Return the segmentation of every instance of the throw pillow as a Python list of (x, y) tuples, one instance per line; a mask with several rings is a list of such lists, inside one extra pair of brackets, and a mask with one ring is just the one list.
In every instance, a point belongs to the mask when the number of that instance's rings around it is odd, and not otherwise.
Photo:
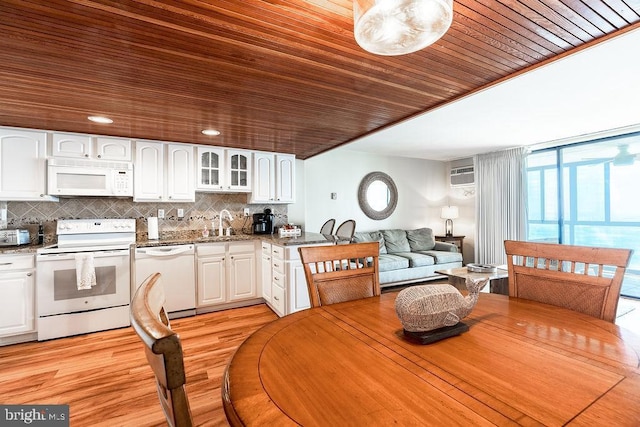
[(429, 228), (421, 228), (414, 230), (407, 230), (406, 233), (409, 244), (412, 252), (419, 251), (432, 250), (435, 246), (435, 241), (432, 230)]
[(356, 232), (354, 235), (354, 242), (358, 243), (365, 242), (371, 242), (378, 241), (379, 245), (379, 254), (386, 254), (387, 252), (384, 239), (382, 235), (378, 230), (373, 232)]
[(385, 245), (387, 252), (391, 254), (395, 253), (404, 252), (410, 252), (411, 250), (407, 236), (405, 230), (397, 229), (391, 230), (382, 230), (381, 232), (384, 238)]

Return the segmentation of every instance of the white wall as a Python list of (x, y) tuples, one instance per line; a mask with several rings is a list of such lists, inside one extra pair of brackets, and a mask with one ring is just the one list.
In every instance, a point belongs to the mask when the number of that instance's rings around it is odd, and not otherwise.
[[(435, 234), (442, 234), (444, 230), (444, 220), (440, 219), (440, 208), (446, 203), (448, 187), (447, 179), (448, 165), (444, 162), (398, 157), (391, 157), (339, 148), (303, 161), (303, 173), (302, 182), (297, 180), (298, 190), (297, 203), (289, 206), (289, 217), (291, 221), (299, 219), (304, 211), (304, 230), (317, 232), (328, 218), (335, 218), (338, 224), (347, 219), (356, 219), (356, 231), (369, 231), (383, 229), (400, 228), (407, 229), (423, 227), (433, 228)], [(389, 175), (394, 181), (398, 190), (398, 203), (395, 211), (388, 219), (377, 221), (366, 217), (358, 205), (358, 187), (364, 175), (379, 170)], [(337, 193), (337, 199), (332, 201), (331, 196), (333, 192)]]
[(298, 225), (304, 227), (305, 221), (305, 168), (304, 161), (296, 158), (296, 174), (295, 178), (296, 192), (296, 203), (288, 205), (287, 218), (288, 216), (288, 223)]

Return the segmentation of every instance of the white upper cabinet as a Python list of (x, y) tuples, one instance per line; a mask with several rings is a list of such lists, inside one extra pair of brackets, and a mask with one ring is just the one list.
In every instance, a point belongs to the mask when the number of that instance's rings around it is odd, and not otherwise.
[(52, 157), (73, 158), (91, 159), (106, 160), (131, 161), (131, 141), (127, 139), (106, 137), (94, 137), (90, 135), (66, 133), (53, 133), (51, 137), (51, 153)]
[(186, 144), (167, 144), (167, 166), (166, 189), (166, 198), (171, 201), (190, 202), (195, 202), (194, 170), (194, 150), (193, 146)]
[(124, 161), (131, 161), (132, 158), (131, 153), (131, 140), (119, 138), (101, 137), (95, 137), (96, 157), (103, 160)]
[(54, 157), (79, 158), (88, 158), (92, 156), (92, 141), (90, 135), (60, 133), (52, 133), (51, 154)]
[(275, 181), (276, 188), (275, 197), (277, 202), (284, 203), (291, 203), (295, 202), (295, 155), (280, 154), (276, 154), (275, 158), (276, 164), (275, 172), (276, 176)]
[(164, 193), (164, 144), (156, 142), (148, 142), (136, 141), (135, 146), (134, 175), (134, 201), (159, 201), (163, 199)]
[(47, 195), (46, 168), (46, 146), (47, 136), (46, 132), (31, 130), (16, 130), (8, 128), (0, 128), (0, 200), (26, 200), (55, 201), (59, 199)]
[(255, 152), (254, 155), (254, 181), (251, 202), (273, 202), (275, 199), (275, 155), (271, 153)]
[(228, 149), (226, 152), (226, 178), (225, 189), (230, 191), (245, 192), (251, 191), (252, 182), (251, 179), (251, 151), (243, 150)]
[(143, 202), (171, 201), (176, 202), (195, 202), (194, 170), (193, 159), (193, 146), (188, 144), (167, 144), (159, 142), (137, 141), (135, 145), (134, 178), (134, 201)]
[(286, 154), (277, 154), (261, 152), (256, 152), (254, 155), (254, 179), (252, 195), (251, 194), (250, 203), (291, 203), (295, 202), (295, 156)]
[(203, 146), (197, 146), (197, 153), (196, 180), (196, 189), (202, 191), (223, 191), (225, 166), (224, 168), (224, 149), (215, 147)]
[(247, 150), (226, 149), (220, 147), (202, 146), (197, 146), (196, 175), (196, 188), (198, 191), (221, 192), (250, 192), (252, 183), (251, 179), (252, 173), (251, 156), (252, 152)]

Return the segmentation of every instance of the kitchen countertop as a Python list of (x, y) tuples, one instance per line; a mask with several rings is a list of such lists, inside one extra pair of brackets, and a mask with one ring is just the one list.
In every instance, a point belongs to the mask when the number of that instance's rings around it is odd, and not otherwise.
[(198, 244), (228, 242), (255, 240), (264, 241), (273, 244), (284, 246), (290, 246), (316, 244), (331, 242), (335, 242), (333, 236), (326, 236), (320, 233), (304, 232), (300, 236), (294, 237), (280, 237), (276, 234), (271, 235), (237, 234), (230, 236), (224, 236), (220, 237), (216, 236), (195, 238), (183, 237), (162, 238), (157, 240), (151, 240), (141, 239), (136, 242), (136, 247), (147, 247), (173, 245), (188, 244)]
[[(227, 242), (258, 240), (282, 246), (294, 246), (301, 245), (318, 244), (330, 242), (335, 242), (335, 238), (318, 233), (308, 232), (303, 232), (301, 236), (279, 238), (277, 234), (269, 235), (237, 234), (230, 236), (217, 237), (219, 236), (192, 238), (194, 237), (169, 237), (156, 240), (140, 239), (136, 241), (136, 247), (147, 247), (173, 245), (188, 244), (197, 244)], [(29, 244), (27, 245), (0, 247), (0, 254), (6, 255), (19, 254), (34, 254), (39, 249), (52, 246), (51, 244)]]
[(8, 246), (0, 247), (0, 254), (6, 255), (27, 254), (32, 254), (36, 253), (38, 249), (40, 249), (53, 245), (35, 244), (26, 244), (28, 245), (12, 246)]

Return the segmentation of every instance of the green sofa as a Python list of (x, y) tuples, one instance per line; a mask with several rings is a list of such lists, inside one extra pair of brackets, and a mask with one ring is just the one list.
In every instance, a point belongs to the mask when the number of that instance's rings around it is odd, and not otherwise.
[(457, 247), (453, 244), (442, 242), (436, 242), (431, 229), (427, 228), (421, 228), (414, 230), (408, 230), (396, 229), (367, 232), (355, 232), (354, 237), (354, 242), (365, 242), (378, 241), (380, 245), (379, 267), (381, 287), (385, 287), (434, 279), (442, 277), (434, 272), (438, 270), (462, 267), (462, 255), (458, 252)]

